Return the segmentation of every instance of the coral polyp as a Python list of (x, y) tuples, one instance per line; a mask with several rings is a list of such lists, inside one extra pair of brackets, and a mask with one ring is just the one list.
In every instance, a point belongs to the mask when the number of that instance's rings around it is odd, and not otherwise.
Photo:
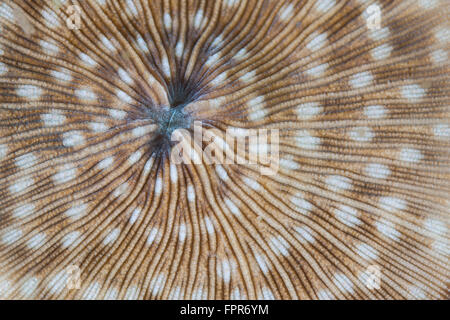
[[(448, 299), (449, 278), (450, 134), (449, 1), (283, 0), (126, 0), (7, 0), (0, 2), (0, 299)], [(246, 152), (261, 154), (277, 141), (277, 174), (262, 174), (258, 163), (207, 163), (205, 156), (192, 163), (175, 163), (170, 155), (175, 145), (193, 139), (195, 123), (209, 130), (211, 137), (224, 143), (227, 131), (243, 136), (247, 131), (278, 131), (280, 139), (248, 142), (243, 150), (223, 143), (222, 147), (246, 159)], [(207, 143), (200, 142), (194, 152), (201, 152)]]

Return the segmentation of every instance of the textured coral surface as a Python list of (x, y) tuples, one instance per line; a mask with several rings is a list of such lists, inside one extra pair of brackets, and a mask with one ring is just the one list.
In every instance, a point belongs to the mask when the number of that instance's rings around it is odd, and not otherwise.
[[(1, 0), (0, 5), (0, 298), (13, 299), (178, 299), (424, 299), (447, 299), (449, 280), (450, 167), (449, 0), (385, 0), (125, 0)], [(169, 157), (172, 131), (184, 127), (190, 135), (194, 121), (199, 121), (224, 139), (226, 130), (279, 129), (279, 169), (276, 175), (262, 175), (257, 164), (175, 164)], [(72, 267), (80, 276), (80, 288), (69, 288)], [(379, 274), (379, 289), (371, 280)]]

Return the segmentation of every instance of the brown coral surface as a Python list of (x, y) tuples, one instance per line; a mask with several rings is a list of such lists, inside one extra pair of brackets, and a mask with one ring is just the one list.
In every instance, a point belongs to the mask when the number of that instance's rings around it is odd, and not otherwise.
[[(319, 0), (51, 0), (1, 0), (0, 5), (0, 298), (11, 299), (333, 299), (447, 299), (449, 279), (450, 168), (449, 1)], [(174, 147), (171, 136), (182, 128), (189, 138), (195, 122), (214, 130), (216, 139), (225, 139), (226, 130), (241, 133), (248, 129), (279, 130), (279, 167), (275, 175), (262, 175), (258, 164), (226, 163), (174, 163), (169, 154)], [(68, 279), (79, 272), (79, 288), (70, 288)], [(244, 149), (261, 150), (269, 146), (259, 142)]]

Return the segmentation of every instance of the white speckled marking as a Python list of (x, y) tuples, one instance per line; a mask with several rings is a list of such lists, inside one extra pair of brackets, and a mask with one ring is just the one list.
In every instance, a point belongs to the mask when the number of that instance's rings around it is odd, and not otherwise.
[(106, 36), (102, 35), (100, 38), (100, 40), (103, 44), (109, 51), (114, 52), (116, 51), (116, 47), (113, 44)]
[(334, 0), (317, 0), (315, 4), (316, 9), (321, 12), (326, 12), (328, 11), (336, 5), (336, 1)]
[(346, 205), (341, 205), (333, 211), (337, 219), (348, 226), (351, 227), (361, 224), (358, 211), (354, 208), (350, 207)]
[(36, 289), (39, 283), (39, 279), (35, 277), (32, 277), (24, 282), (21, 288), (21, 293), (26, 297), (32, 296), (32, 295)]
[(303, 131), (299, 131), (296, 137), (296, 145), (301, 148), (304, 149), (317, 149), (320, 145), (321, 141), (319, 137), (312, 136), (310, 132), (302, 130)]
[(367, 142), (372, 140), (374, 136), (374, 134), (372, 130), (368, 127), (355, 127), (349, 134), (350, 138), (354, 140), (354, 141), (363, 142)]
[(248, 111), (249, 117), (250, 120), (255, 121), (263, 119), (266, 115), (266, 111), (264, 107), (265, 105), (264, 100), (265, 102), (264, 97), (260, 96), (257, 97), (252, 99), (247, 103), (248, 107)]
[(442, 49), (438, 49), (431, 54), (431, 59), (434, 64), (440, 65), (445, 63), (448, 59), (448, 52)]
[(164, 25), (166, 29), (170, 29), (172, 25), (172, 19), (169, 13), (165, 13), (163, 16), (163, 19)]
[[(256, 72), (253, 70), (252, 70), (244, 73), (240, 78), (240, 80), (247, 83), (252, 82), (254, 82), (256, 77)], [(258, 97), (255, 99), (259, 99), (263, 97)]]
[(52, 178), (55, 184), (62, 184), (75, 179), (77, 176), (77, 169), (71, 165), (67, 164), (60, 168), (58, 173), (54, 174)]
[(194, 18), (194, 26), (197, 30), (198, 29), (202, 26), (203, 16), (203, 10), (198, 10)]
[(352, 87), (357, 89), (369, 86), (372, 82), (373, 81), (373, 77), (372, 73), (368, 71), (363, 71), (365, 72), (358, 73), (352, 76), (350, 80), (350, 84)]
[(187, 233), (187, 229), (185, 224), (180, 224), (179, 227), (178, 238), (180, 242), (184, 242), (186, 238)]
[(141, 208), (136, 208), (133, 212), (131, 216), (129, 222), (131, 223), (129, 224), (134, 224), (137, 220), (138, 219), (140, 214), (141, 214), (142, 210)]
[(353, 284), (349, 278), (345, 275), (342, 273), (337, 273), (339, 274), (335, 274), (333, 281), (335, 285), (341, 289), (344, 293), (348, 293), (352, 294), (354, 291)]
[(381, 220), (375, 223), (377, 230), (387, 237), (395, 241), (398, 241), (400, 236), (400, 232), (396, 230), (394, 225), (392, 222), (385, 220)]
[(61, 126), (66, 120), (66, 116), (62, 114), (61, 113), (59, 110), (54, 110), (50, 113), (46, 114), (42, 114), (41, 117), (42, 121), (43, 121), (45, 126), (50, 127), (57, 126)]
[(129, 104), (133, 102), (133, 98), (128, 95), (128, 94), (123, 91), (119, 89), (118, 89), (116, 93), (117, 97), (124, 102)]
[(91, 90), (89, 89), (77, 89), (79, 90), (75, 90), (75, 94), (79, 99), (84, 100), (96, 100), (97, 98), (96, 94)]
[(333, 300), (333, 296), (332, 295), (329, 291), (325, 289), (322, 289), (318, 291), (317, 294), (319, 300)]
[(296, 170), (300, 168), (300, 167), (299, 163), (291, 159), (280, 159), (280, 166), (285, 169), (290, 170)]
[(154, 287), (152, 289), (152, 294), (156, 296), (157, 295), (159, 294), (164, 287), (164, 285), (166, 281), (166, 277), (165, 275), (161, 273), (153, 280), (150, 286), (150, 287)]
[(2, 144), (0, 144), (0, 160), (1, 160), (7, 156), (8, 151), (8, 147), (6, 145)]
[(247, 57), (247, 53), (248, 54), (246, 49), (245, 48), (241, 48), (234, 56), (234, 59), (241, 60), (245, 59)]
[(371, 54), (374, 59), (376, 60), (380, 60), (387, 59), (391, 54), (393, 50), (392, 46), (389, 46), (391, 45), (385, 43), (371, 50)]
[(367, 106), (364, 111), (365, 116), (369, 118), (370, 119), (378, 119), (382, 118), (386, 115), (387, 111), (385, 107), (380, 105), (370, 105), (372, 106)]
[(88, 300), (95, 300), (98, 295), (100, 291), (101, 287), (100, 283), (96, 282), (95, 282), (91, 284), (90, 284), (88, 288), (86, 290), (83, 296), (83, 299)]
[(274, 252), (278, 255), (281, 255), (286, 257), (289, 256), (289, 252), (288, 250), (290, 247), (289, 243), (281, 236), (276, 236), (278, 237), (272, 237), (270, 240), (270, 246)]
[(175, 48), (175, 53), (178, 58), (181, 58), (183, 55), (184, 47), (184, 43), (182, 42), (178, 42)]
[(158, 229), (156, 228), (152, 228), (149, 235), (147, 239), (147, 244), (150, 245), (153, 243), (158, 233)]
[(132, 131), (133, 136), (137, 138), (140, 137), (144, 136), (150, 132), (152, 132), (151, 131), (153, 127), (151, 126), (141, 126), (134, 128)]
[(114, 162), (114, 157), (112, 156), (110, 156), (102, 160), (97, 164), (97, 168), (101, 170), (107, 169), (107, 168), (111, 167)]
[(128, 191), (128, 187), (129, 187), (127, 182), (120, 184), (114, 191), (113, 194), (114, 197), (120, 197), (125, 196), (127, 191)]
[(1, 17), (8, 20), (13, 21), (14, 19), (14, 12), (12, 8), (7, 4), (3, 2), (0, 7), (0, 17)]
[(97, 65), (97, 62), (92, 58), (91, 57), (84, 53), (80, 53), (79, 57), (83, 62), (92, 67), (93, 67)]
[(124, 69), (120, 68), (118, 71), (119, 76), (123, 81), (129, 85), (131, 85), (133, 83), (133, 79), (131, 77)]
[(381, 197), (379, 201), (380, 208), (391, 212), (405, 209), (407, 205), (405, 200), (399, 198), (393, 197)]
[(247, 177), (243, 177), (243, 182), (252, 189), (256, 191), (261, 190), (262, 186), (256, 181), (253, 179)]
[(60, 26), (60, 21), (58, 16), (54, 12), (49, 9), (43, 9), (41, 13), (42, 16), (45, 21), (46, 25), (49, 27), (56, 27)]
[(306, 226), (302, 227), (294, 227), (294, 230), (300, 235), (301, 239), (300, 241), (304, 243), (312, 243), (316, 240), (315, 239), (312, 233), (311, 229)]
[(35, 184), (33, 178), (29, 177), (26, 177), (22, 179), (15, 182), (11, 185), (9, 189), (12, 194), (19, 193), (21, 193)]
[(171, 71), (169, 61), (167, 57), (164, 57), (162, 60), (162, 67), (161, 65), (164, 74), (168, 77), (172, 76), (171, 75)]
[(13, 213), (14, 217), (22, 219), (34, 213), (35, 209), (36, 209), (34, 204), (28, 203), (26, 204), (24, 204), (16, 208)]
[(217, 53), (213, 55), (208, 58), (205, 64), (209, 67), (215, 65), (219, 62), (221, 57), (220, 53)]
[(139, 292), (139, 290), (137, 286), (131, 286), (131, 287), (127, 289), (125, 296), (125, 300), (136, 300), (138, 296)]
[(420, 100), (425, 96), (426, 92), (422, 87), (416, 84), (411, 84), (413, 85), (406, 85), (402, 87), (401, 92), (402, 96), (412, 102), (416, 102)]
[(22, 232), (20, 229), (13, 229), (3, 234), (2, 238), (2, 242), (8, 245), (12, 245), (13, 244), (21, 239), (23, 233)]
[(30, 249), (36, 249), (38, 248), (44, 243), (46, 236), (44, 233), (38, 233), (28, 240), (27, 244)]
[(241, 212), (237, 205), (230, 199), (228, 198), (224, 199), (225, 203), (231, 212), (232, 214), (237, 216), (241, 214)]
[(7, 73), (8, 72), (8, 68), (4, 63), (0, 62), (0, 75), (3, 75)]
[(170, 178), (171, 182), (175, 184), (176, 183), (178, 182), (178, 175), (177, 166), (175, 164), (171, 163), (170, 166)]
[(298, 211), (304, 214), (308, 214), (313, 208), (312, 204), (306, 200), (305, 201), (304, 196), (302, 193), (298, 193), (294, 195), (293, 195), (290, 200), (297, 208)]
[(294, 13), (294, 5), (290, 3), (291, 4), (284, 5), (281, 10), (280, 9), (279, 16), (280, 20), (285, 21), (291, 19)]
[(62, 71), (52, 70), (50, 74), (52, 77), (61, 81), (70, 82), (73, 78), (71, 74), (70, 74), (66, 71)]
[(129, 163), (132, 165), (136, 163), (141, 159), (143, 154), (142, 155), (142, 151), (139, 150), (131, 154), (129, 158), (128, 159)]
[(226, 181), (230, 178), (229, 177), (227, 173), (223, 167), (221, 165), (217, 165), (216, 168), (216, 172), (221, 180)]
[(163, 181), (162, 181), (161, 177), (158, 177), (156, 180), (154, 190), (155, 190), (155, 194), (157, 195), (161, 194), (163, 185)]
[[(450, 136), (450, 125), (448, 124), (442, 123), (444, 124), (439, 124), (434, 127), (433, 130), (434, 135), (441, 138), (449, 138)], [(1, 157), (1, 151), (0, 152), (0, 159)], [(1, 146), (0, 148), (1, 149)]]
[(388, 27), (385, 27), (380, 29), (376, 28), (369, 30), (369, 37), (374, 41), (380, 41), (384, 39), (386, 39), (390, 36), (390, 32)]
[(322, 112), (323, 108), (322, 106), (315, 102), (309, 102), (300, 105), (296, 107), (296, 111), (298, 115), (298, 117), (305, 120), (310, 119), (316, 116)]
[(444, 236), (448, 233), (448, 228), (447, 224), (443, 221), (439, 220), (436, 218), (428, 218), (424, 223), (424, 228), (437, 234)]
[(36, 165), (36, 164), (38, 160), (36, 156), (32, 153), (28, 153), (17, 157), (15, 162), (16, 166), (23, 170), (24, 170), (33, 166)]
[(257, 262), (261, 270), (264, 274), (267, 274), (269, 271), (268, 265), (267, 265), (265, 256), (259, 255), (255, 255), (256, 262)]
[(20, 85), (17, 89), (16, 91), (18, 96), (21, 97), (28, 99), (37, 99), (41, 97), (42, 93), (42, 89), (39, 87), (32, 85)]
[(210, 218), (209, 217), (205, 217), (204, 220), (207, 232), (210, 234), (214, 233), (215, 231), (214, 226)]
[(138, 10), (133, 1), (131, 0), (126, 0), (126, 3), (130, 13), (134, 16), (137, 16), (138, 14)]
[(307, 70), (306, 71), (307, 74), (312, 77), (318, 77), (323, 76), (323, 75), (326, 71), (328, 68), (328, 63), (323, 63)]
[(61, 291), (63, 291), (67, 284), (68, 274), (66, 270), (64, 270), (52, 277), (47, 286), (51, 293), (55, 295), (61, 293)]
[(58, 45), (52, 42), (49, 42), (44, 40), (40, 40), (39, 43), (42, 48), (43, 52), (50, 55), (57, 55), (60, 49)]
[(262, 289), (262, 296), (263, 300), (275, 300), (275, 298), (273, 293), (269, 288), (265, 287), (263, 288)]
[(439, 3), (441, 1), (437, 0), (417, 0), (418, 5), (425, 9), (432, 9), (436, 7)]
[(88, 208), (87, 204), (83, 203), (79, 203), (74, 205), (65, 212), (65, 214), (69, 217), (74, 219), (78, 219), (83, 216), (87, 213)]
[(306, 46), (310, 51), (316, 51), (322, 48), (325, 44), (327, 40), (327, 34), (325, 33), (321, 33), (323, 34), (314, 35), (314, 36), (312, 39)]
[(149, 51), (149, 49), (146, 42), (142, 37), (143, 36), (138, 35), (136, 38), (137, 43), (139, 47), (143, 53), (148, 53)]
[(367, 260), (374, 260), (378, 258), (378, 251), (368, 244), (364, 243), (359, 243), (361, 244), (357, 245), (356, 250), (357, 254)]
[(441, 43), (446, 45), (449, 43), (450, 39), (450, 29), (446, 27), (439, 27), (435, 32), (436, 39)]
[(73, 246), (80, 240), (80, 235), (81, 235), (79, 231), (74, 231), (65, 235), (62, 239), (62, 246), (66, 248)]
[(187, 189), (187, 197), (189, 202), (194, 202), (196, 197), (195, 190), (195, 188), (191, 185), (189, 185)]

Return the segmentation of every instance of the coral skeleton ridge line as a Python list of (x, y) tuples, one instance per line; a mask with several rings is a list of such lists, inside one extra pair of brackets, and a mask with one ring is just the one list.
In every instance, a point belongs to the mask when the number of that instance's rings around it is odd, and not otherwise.
[[(213, 0), (82, 0), (1, 0), (0, 5), (0, 299), (448, 299), (449, 278), (450, 168), (450, 46), (449, 1), (377, 0)], [(250, 130), (278, 130), (279, 167), (275, 175), (261, 175), (259, 164), (233, 163), (174, 163), (170, 156), (175, 132), (186, 144), (196, 122), (210, 130), (212, 140), (224, 142), (227, 130), (241, 136)], [(244, 150), (260, 153), (270, 149), (269, 143), (257, 142)], [(237, 146), (221, 144), (245, 158)], [(375, 287), (370, 280), (376, 272), (380, 279)], [(194, 150), (195, 156), (205, 146), (200, 143)]]

